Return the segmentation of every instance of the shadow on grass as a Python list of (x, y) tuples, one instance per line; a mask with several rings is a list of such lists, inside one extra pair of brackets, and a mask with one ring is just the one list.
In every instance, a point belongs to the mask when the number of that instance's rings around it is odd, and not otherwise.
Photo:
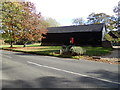
[[(70, 55), (60, 55), (60, 54), (59, 50), (49, 50), (45, 51), (40, 51), (28, 52), (28, 53), (36, 55), (48, 56), (52, 56), (62, 58), (72, 58), (72, 56)], [(27, 54), (17, 53), (16, 55), (29, 55)], [(25, 53), (27, 53), (26, 51)]]
[[(38, 55), (43, 55), (47, 56), (45, 55), (54, 56), (54, 53), (59, 53), (59, 50), (47, 50), (45, 51), (20, 51), (20, 53), (15, 53), (15, 55), (29, 55), (33, 54)], [(18, 50), (18, 52), (19, 52), (19, 51)]]
[(32, 52), (32, 50), (30, 53), (43, 55), (52, 55), (52, 57), (54, 53), (59, 53), (59, 50), (45, 50), (43, 51), (36, 51)]
[(30, 56), (32, 55), (33, 56), (31, 53), (23, 52), (17, 52), (19, 53), (14, 53), (14, 55), (19, 55)]

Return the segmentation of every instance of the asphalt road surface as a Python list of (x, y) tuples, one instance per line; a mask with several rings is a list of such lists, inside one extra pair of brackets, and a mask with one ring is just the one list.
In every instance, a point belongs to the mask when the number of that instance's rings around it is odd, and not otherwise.
[(2, 77), (0, 76), (1, 81), (2, 79), (2, 88), (118, 88), (120, 84), (119, 78), (118, 76), (120, 75), (118, 71), (118, 65), (116, 64), (111, 64), (96, 62), (84, 60), (80, 60), (64, 58), (60, 58), (49, 56), (44, 56), (28, 54), (17, 52), (5, 51), (1, 50), (1, 54), (2, 60), (1, 62), (2, 66), (1, 71), (2, 69)]

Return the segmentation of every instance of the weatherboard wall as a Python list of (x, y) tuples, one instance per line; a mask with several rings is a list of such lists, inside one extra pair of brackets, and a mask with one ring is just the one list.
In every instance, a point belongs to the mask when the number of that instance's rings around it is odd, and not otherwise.
[(43, 39), (42, 41), (42, 45), (69, 45), (70, 43), (70, 38), (73, 37), (74, 39), (74, 45), (89, 45), (93, 46), (91, 45), (96, 46), (101, 45), (101, 36), (102, 36), (101, 32), (97, 33), (99, 32), (80, 32), (82, 33), (78, 32), (74, 32), (76, 33), (49, 33), (46, 35), (46, 39)]
[(57, 27), (48, 28), (48, 32), (45, 37), (46, 37), (46, 38), (42, 40), (42, 45), (69, 45), (70, 43), (70, 38), (73, 37), (74, 39), (74, 45), (79, 45), (83, 46), (81, 45), (94, 46), (101, 46), (102, 44), (103, 39), (105, 34), (106, 29), (104, 24), (93, 24), (91, 25), (85, 25), (73, 26)]

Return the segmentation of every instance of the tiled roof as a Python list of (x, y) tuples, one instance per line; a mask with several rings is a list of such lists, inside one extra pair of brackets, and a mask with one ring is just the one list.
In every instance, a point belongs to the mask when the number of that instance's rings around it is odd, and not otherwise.
[(48, 33), (66, 33), (79, 32), (98, 32), (102, 31), (102, 30), (105, 25), (106, 24), (102, 23), (100, 24), (96, 24), (82, 25), (72, 26), (68, 26), (54, 27), (49, 27), (48, 29)]

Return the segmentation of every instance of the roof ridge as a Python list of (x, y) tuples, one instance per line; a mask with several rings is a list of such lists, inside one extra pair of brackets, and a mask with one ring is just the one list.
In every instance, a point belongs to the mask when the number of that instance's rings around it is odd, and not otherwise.
[(65, 27), (75, 27), (80, 26), (84, 26), (97, 25), (105, 25), (105, 23), (100, 23), (98, 24), (91, 24), (79, 25), (74, 25), (68, 26), (64, 26), (52, 27), (47, 27), (50, 28), (59, 28), (62, 27), (60, 28)]
[(57, 27), (52, 27), (48, 28), (48, 33), (64, 33), (77, 32), (97, 32), (101, 31), (104, 25), (103, 23), (101, 24), (95, 24), (83, 25), (71, 26)]

